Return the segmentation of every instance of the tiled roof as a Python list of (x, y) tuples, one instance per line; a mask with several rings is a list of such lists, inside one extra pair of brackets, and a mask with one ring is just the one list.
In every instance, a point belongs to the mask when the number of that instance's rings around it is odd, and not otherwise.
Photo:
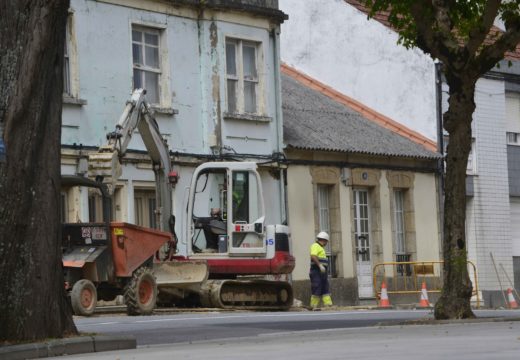
[[(373, 17), (373, 19), (390, 28), (395, 30), (392, 26), (388, 20), (389, 12), (385, 11), (377, 12)], [(369, 10), (365, 5), (361, 3), (357, 0), (343, 0), (368, 16)], [(505, 57), (508, 60), (520, 60), (520, 44), (516, 47), (516, 51), (511, 52), (511, 51), (506, 52)], [(485, 41), (486, 44), (490, 44), (495, 34), (496, 34), (502, 31), (494, 25), (490, 31), (490, 35)]]
[[(282, 101), (284, 124), (284, 141), (287, 147), (308, 150), (316, 150), (411, 158), (436, 159), (441, 156), (433, 151), (436, 144), (425, 138), (419, 143), (402, 134), (412, 131), (363, 105), (293, 69), (283, 64), (282, 69)], [(423, 137), (418, 134), (415, 140)], [(374, 120), (380, 117), (379, 121)]]
[(282, 63), (281, 69), (282, 73), (289, 75), (305, 85), (327, 96), (357, 112), (365, 118), (374, 122), (417, 143), (422, 145), (432, 151), (436, 151), (437, 147), (435, 142), (397, 122), (381, 114), (359, 102), (322, 83), (303, 73)]

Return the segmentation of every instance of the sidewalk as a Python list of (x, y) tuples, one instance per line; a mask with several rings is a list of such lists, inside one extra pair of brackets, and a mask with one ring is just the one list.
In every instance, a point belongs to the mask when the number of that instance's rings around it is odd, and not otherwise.
[(0, 347), (0, 359), (5, 360), (31, 359), (36, 358), (43, 358), (57, 356), (79, 354), (98, 352), (119, 350), (136, 349), (136, 339), (132, 336), (114, 336), (96, 335), (94, 336), (83, 336), (53, 340), (45, 342), (22, 344), (18, 345), (4, 346)]

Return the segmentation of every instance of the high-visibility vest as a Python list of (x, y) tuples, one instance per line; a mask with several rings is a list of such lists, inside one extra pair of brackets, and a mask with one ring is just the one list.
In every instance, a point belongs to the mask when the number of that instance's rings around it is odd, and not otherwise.
[[(328, 266), (328, 259), (325, 250), (323, 246), (317, 242), (316, 242), (311, 245), (310, 250), (310, 256), (314, 256), (318, 257), (320, 263), (324, 265), (324, 266)], [(317, 267), (315, 263), (311, 260), (311, 266)]]

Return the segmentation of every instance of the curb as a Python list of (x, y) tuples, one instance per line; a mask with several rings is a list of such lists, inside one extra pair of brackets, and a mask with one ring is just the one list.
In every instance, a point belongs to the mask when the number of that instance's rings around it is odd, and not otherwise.
[(432, 325), (455, 324), (468, 324), (477, 323), (500, 322), (515, 322), (520, 321), (520, 317), (505, 318), (501, 317), (482, 317), (480, 318), (458, 319), (443, 320), (427, 319), (410, 320), (402, 321), (389, 321), (379, 322), (376, 326), (395, 326), (418, 325)]
[(94, 335), (96, 336), (84, 336), (53, 340), (40, 343), (34, 343), (5, 346), (0, 347), (0, 358), (4, 360), (32, 359), (85, 353), (129, 349), (136, 349), (136, 337), (130, 336)]

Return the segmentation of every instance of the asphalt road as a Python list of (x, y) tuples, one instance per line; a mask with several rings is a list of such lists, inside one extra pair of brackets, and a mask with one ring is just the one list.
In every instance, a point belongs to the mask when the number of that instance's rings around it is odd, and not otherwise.
[[(520, 330), (519, 311), (476, 311), (477, 321), (436, 323), (432, 325), (411, 325), (389, 326), (408, 320), (429, 319), (432, 315), (427, 311), (371, 311), (298, 312), (278, 313), (183, 313), (145, 317), (105, 316), (90, 318), (77, 318), (76, 322), (81, 331), (126, 334), (135, 334), (140, 345), (137, 349), (77, 355), (55, 359), (138, 360), (178, 359), (225, 360), (305, 359), (422, 360), (520, 360)], [(484, 318), (500, 318), (500, 322)]]
[[(244, 337), (282, 333), (321, 330), (371, 327), (377, 325), (390, 325), (412, 320), (429, 319), (434, 318), (430, 310), (371, 310), (357, 311), (330, 311), (312, 312), (308, 311), (294, 312), (226, 312), (184, 313), (138, 317), (116, 316), (101, 316), (89, 318), (76, 318), (75, 322), (79, 330), (83, 332), (109, 334), (132, 335), (136, 337), (138, 346), (179, 343), (223, 339), (236, 339)], [(492, 310), (490, 311), (476, 311), (476, 315), (481, 318), (490, 317), (520, 318), (520, 312), (507, 310)]]
[(221, 360), (310, 359), (397, 360), (518, 360), (520, 356), (520, 322), (485, 322), (487, 323), (426, 325), (416, 326), (388, 326), (311, 331), (302, 331), (294, 333), (280, 333), (238, 338), (155, 346), (140, 347), (134, 350), (118, 351), (80, 355), (71, 358), (75, 359), (118, 360), (160, 360), (164, 359)]

